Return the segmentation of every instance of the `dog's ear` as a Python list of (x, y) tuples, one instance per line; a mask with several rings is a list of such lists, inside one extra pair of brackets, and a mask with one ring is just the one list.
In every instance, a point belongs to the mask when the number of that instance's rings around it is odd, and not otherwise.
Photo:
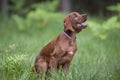
[(71, 21), (70, 17), (71, 18), (70, 14), (69, 13), (64, 19), (64, 30), (65, 32), (69, 30), (73, 30), (72, 28)]
[(64, 27), (72, 25), (70, 23), (72, 22), (70, 22), (74, 17), (76, 20), (78, 19), (76, 18), (75, 17), (79, 15), (79, 13), (75, 12), (71, 12), (73, 13), (69, 13), (64, 19)]
[(66, 16), (64, 19), (64, 27), (70, 26), (70, 16)]

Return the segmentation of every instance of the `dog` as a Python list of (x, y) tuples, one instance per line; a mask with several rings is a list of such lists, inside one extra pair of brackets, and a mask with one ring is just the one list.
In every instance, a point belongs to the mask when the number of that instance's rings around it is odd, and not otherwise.
[(36, 70), (38, 77), (42, 71), (43, 72), (46, 73), (48, 70), (53, 71), (58, 71), (56, 70), (61, 69), (65, 75), (68, 70), (73, 57), (77, 49), (76, 40), (76, 33), (79, 33), (81, 30), (86, 28), (88, 26), (84, 23), (87, 19), (87, 15), (85, 14), (80, 14), (77, 12), (72, 12), (70, 13), (65, 17), (64, 22), (64, 31), (61, 33), (54, 39), (50, 42), (44, 47), (43, 47), (41, 51), (38, 55), (35, 60), (34, 67), (35, 71)]

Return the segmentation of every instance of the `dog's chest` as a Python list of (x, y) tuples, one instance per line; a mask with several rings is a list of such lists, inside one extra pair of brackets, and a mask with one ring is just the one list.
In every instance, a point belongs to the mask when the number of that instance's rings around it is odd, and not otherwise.
[(65, 44), (65, 42), (63, 46), (61, 46), (61, 51), (66, 52), (69, 54), (72, 54), (76, 52), (77, 48), (76, 43), (69, 44)]
[(70, 58), (71, 56), (71, 59), (74, 55), (77, 49), (76, 42), (72, 42), (72, 43), (71, 45), (71, 41), (67, 40), (60, 40), (60, 41), (55, 47), (53, 53), (54, 53), (54, 57), (58, 60), (60, 60), (64, 57), (66, 57)]
[(55, 54), (56, 58), (61, 58), (67, 56), (73, 56), (75, 53), (77, 49), (76, 45), (72, 46), (64, 45), (66, 46), (56, 47)]
[(65, 48), (67, 49), (63, 48), (62, 47), (62, 51), (61, 55), (65, 56), (69, 55), (73, 56), (75, 53), (77, 49), (74, 45), (74, 47), (72, 46), (70, 47)]
[(57, 58), (59, 64), (62, 65), (63, 64), (71, 61), (75, 53), (76, 49), (75, 50), (72, 46), (71, 48), (64, 50), (65, 49), (61, 50), (63, 52), (59, 53), (59, 56)]

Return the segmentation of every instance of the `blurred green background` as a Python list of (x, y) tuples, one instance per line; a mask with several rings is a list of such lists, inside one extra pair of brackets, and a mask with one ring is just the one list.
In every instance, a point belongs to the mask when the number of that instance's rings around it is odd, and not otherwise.
[(87, 23), (88, 27), (84, 30), (83, 30), (78, 34), (77, 35), (77, 42), (78, 50), (75, 55), (71, 63), (70, 69), (69, 70), (66, 76), (65, 76), (59, 71), (55, 73), (51, 76), (48, 76), (42, 75), (39, 80), (120, 80), (120, 1), (118, 0), (1, 0), (0, 3), (0, 80), (35, 80), (36, 73), (34, 72), (35, 73), (30, 72), (31, 67), (33, 66), (36, 55), (40, 52), (41, 48), (45, 45), (60, 33), (63, 31), (63, 20), (66, 15), (70, 12), (75, 11), (82, 13), (87, 13), (88, 15), (88, 19), (86, 23)]

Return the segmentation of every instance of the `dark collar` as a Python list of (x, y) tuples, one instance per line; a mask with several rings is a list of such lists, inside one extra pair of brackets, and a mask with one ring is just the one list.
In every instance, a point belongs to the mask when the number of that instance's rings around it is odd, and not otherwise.
[(75, 42), (76, 41), (76, 37), (72, 37), (70, 36), (65, 32), (63, 32), (64, 36), (68, 38), (69, 39), (71, 40), (69, 41)]

